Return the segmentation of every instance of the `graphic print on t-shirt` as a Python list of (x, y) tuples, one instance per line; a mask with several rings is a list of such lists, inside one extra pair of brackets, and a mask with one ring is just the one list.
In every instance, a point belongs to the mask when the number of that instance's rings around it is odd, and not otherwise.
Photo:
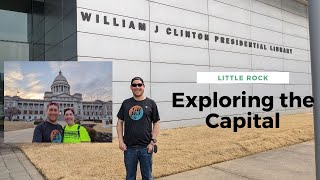
[(134, 120), (140, 120), (142, 118), (143, 114), (143, 108), (140, 106), (136, 105), (132, 107), (129, 111), (129, 117)]
[(51, 142), (57, 143), (61, 143), (62, 141), (62, 136), (60, 132), (58, 131), (60, 130), (53, 130), (50, 135)]
[(65, 131), (64, 134), (64, 138), (67, 138), (76, 139), (80, 138), (78, 132), (79, 131)]

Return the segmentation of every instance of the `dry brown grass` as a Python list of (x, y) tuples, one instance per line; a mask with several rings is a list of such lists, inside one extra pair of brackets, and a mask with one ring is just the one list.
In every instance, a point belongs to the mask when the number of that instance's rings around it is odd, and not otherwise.
[(4, 130), (5, 132), (17, 130), (30, 128), (34, 128), (34, 126), (33, 122), (19, 121), (4, 121)]
[[(201, 126), (166, 130), (162, 130), (158, 140), (159, 151), (154, 156), (154, 169), (153, 173), (155, 177), (159, 177), (181, 172), (249, 155), (281, 147), (304, 142), (313, 139), (313, 114), (302, 114), (298, 115), (282, 116), (280, 120), (280, 129), (241, 129), (236, 134), (229, 129), (211, 129), (206, 126)], [(20, 146), (27, 156), (46, 177), (50, 179), (124, 179), (125, 171), (123, 161), (123, 154), (118, 148), (117, 139), (113, 139), (113, 143), (99, 144), (64, 144), (60, 145), (52, 144), (24, 144)]]

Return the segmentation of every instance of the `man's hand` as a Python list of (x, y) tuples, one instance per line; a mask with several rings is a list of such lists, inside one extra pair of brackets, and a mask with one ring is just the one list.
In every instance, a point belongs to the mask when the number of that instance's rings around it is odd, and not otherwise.
[(127, 147), (125, 143), (121, 142), (119, 142), (119, 149), (123, 150), (121, 151), (126, 151), (127, 149)]
[(119, 149), (123, 150), (121, 151), (126, 151), (127, 149), (127, 147), (123, 140), (123, 120), (119, 119), (118, 118), (117, 125), (117, 132), (119, 143)]
[(153, 151), (154, 144), (155, 143), (151, 142), (150, 143), (147, 147), (148, 153), (152, 153)]

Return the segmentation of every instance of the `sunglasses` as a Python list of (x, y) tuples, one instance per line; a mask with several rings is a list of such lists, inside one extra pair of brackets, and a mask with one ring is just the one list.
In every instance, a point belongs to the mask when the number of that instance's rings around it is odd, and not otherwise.
[(144, 85), (141, 83), (137, 84), (131, 84), (132, 87), (138, 87), (136, 86), (141, 87)]

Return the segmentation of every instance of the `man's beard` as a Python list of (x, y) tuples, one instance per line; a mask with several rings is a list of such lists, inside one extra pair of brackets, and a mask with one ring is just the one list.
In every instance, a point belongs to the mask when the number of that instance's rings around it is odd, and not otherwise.
[(55, 119), (53, 120), (49, 118), (48, 119), (49, 121), (53, 123), (55, 123), (57, 120), (57, 118), (53, 118)]
[(136, 97), (140, 97), (144, 95), (142, 94), (138, 95), (134, 93), (133, 95)]
[[(138, 98), (143, 96), (144, 92), (142, 91), (138, 91), (140, 92), (135, 92), (137, 93), (133, 92), (134, 97), (137, 97)], [(139, 95), (138, 96), (138, 94), (139, 94)]]

